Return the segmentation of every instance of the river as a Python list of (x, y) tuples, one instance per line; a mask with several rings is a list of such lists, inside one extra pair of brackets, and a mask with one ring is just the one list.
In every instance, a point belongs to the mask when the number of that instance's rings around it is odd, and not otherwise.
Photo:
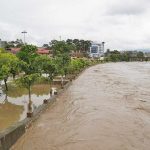
[(12, 150), (148, 150), (150, 147), (150, 63), (143, 62), (135, 62), (131, 63), (110, 63), (97, 65), (88, 69), (78, 77), (65, 92), (57, 98), (57, 101), (46, 110), (37, 121), (32, 124), (32, 125), (13, 147)]

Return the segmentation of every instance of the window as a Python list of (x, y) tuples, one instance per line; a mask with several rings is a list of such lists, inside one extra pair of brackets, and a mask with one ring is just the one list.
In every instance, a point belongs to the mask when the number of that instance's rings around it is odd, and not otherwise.
[(98, 47), (96, 46), (92, 46), (91, 49), (91, 53), (98, 53)]

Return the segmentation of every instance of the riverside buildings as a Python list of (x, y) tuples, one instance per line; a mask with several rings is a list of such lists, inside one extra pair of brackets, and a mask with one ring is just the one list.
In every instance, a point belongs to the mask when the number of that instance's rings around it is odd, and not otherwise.
[(105, 42), (99, 43), (93, 42), (91, 45), (89, 53), (89, 57), (94, 58), (99, 58), (103, 56), (104, 56), (104, 46)]

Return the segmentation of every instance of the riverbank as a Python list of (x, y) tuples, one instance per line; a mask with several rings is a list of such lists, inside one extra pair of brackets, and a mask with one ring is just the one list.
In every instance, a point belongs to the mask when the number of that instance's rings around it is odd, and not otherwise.
[(111, 150), (147, 150), (150, 146), (149, 142), (150, 138), (150, 116), (149, 112), (150, 108), (150, 97), (149, 93), (150, 83), (150, 78), (149, 74), (150, 70), (150, 63), (141, 63), (138, 62), (134, 63), (112, 63), (97, 65), (88, 69), (76, 80), (72, 84), (62, 95), (58, 96), (55, 103), (44, 112), (38, 120), (34, 122), (26, 132), (12, 148), (14, 150), (38, 150), (45, 149), (56, 150), (80, 150), (84, 149), (89, 150), (93, 149), (104, 150), (104, 149)]

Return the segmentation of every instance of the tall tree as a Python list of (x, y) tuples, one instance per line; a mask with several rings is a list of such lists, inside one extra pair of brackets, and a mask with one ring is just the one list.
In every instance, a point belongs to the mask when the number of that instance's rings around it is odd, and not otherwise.
[(67, 67), (69, 66), (70, 59), (71, 61), (70, 50), (72, 49), (72, 45), (71, 45), (64, 41), (55, 41), (55, 42), (52, 47), (53, 51), (53, 54), (55, 62), (57, 66), (58, 73), (61, 74), (62, 88), (63, 86), (63, 76), (66, 75), (67, 71)]
[[(9, 76), (11, 75), (15, 76), (14, 73), (15, 75), (18, 70), (17, 66), (15, 69), (15, 66), (12, 70), (13, 64), (18, 62), (18, 60), (16, 56), (10, 53), (0, 53), (0, 69), (1, 67), (0, 72), (0, 80), (4, 80), (5, 86), (6, 91), (8, 91), (7, 81)], [(12, 71), (13, 69), (13, 73)]]
[(17, 54), (17, 56), (22, 62), (22, 69), (25, 73), (25, 74), (29, 75), (27, 74), (37, 73), (37, 69), (35, 65), (34, 64), (35, 58), (39, 56), (37, 53), (37, 47), (32, 45), (24, 45), (21, 49)]
[(144, 53), (142, 51), (138, 51), (140, 52), (137, 52), (137, 57), (140, 58), (144, 57)]
[(36, 65), (35, 64), (35, 59), (40, 56), (37, 53), (37, 47), (32, 45), (25, 45), (20, 49), (22, 50), (17, 53), (17, 57), (20, 59), (21, 63), (21, 68), (24, 73), (25, 73), (22, 77), (17, 80), (17, 83), (21, 83), (22, 85), (28, 89), (29, 97), (29, 107), (28, 105), (29, 110), (28, 110), (29, 112), (32, 111), (31, 108), (32, 101), (31, 100), (31, 87), (40, 76), (40, 72), (39, 74), (38, 69)]
[[(48, 81), (51, 89), (51, 85), (54, 78), (57, 74), (57, 69), (56, 64), (53, 58), (49, 58), (48, 56), (40, 56), (38, 57), (37, 57), (35, 61), (35, 66), (36, 64), (39, 71), (38, 72), (42, 73), (40, 74), (44, 74), (48, 75)], [(51, 96), (51, 93), (50, 94)]]

